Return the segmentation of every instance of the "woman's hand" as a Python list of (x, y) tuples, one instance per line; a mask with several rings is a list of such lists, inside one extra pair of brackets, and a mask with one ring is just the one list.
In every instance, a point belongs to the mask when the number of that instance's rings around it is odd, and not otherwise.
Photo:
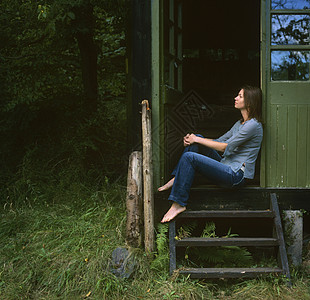
[(192, 133), (193, 134), (188, 134), (183, 138), (184, 146), (185, 147), (191, 145), (195, 143), (200, 144), (209, 148), (213, 149), (217, 151), (224, 152), (227, 146), (227, 143), (219, 142), (213, 140), (208, 138), (204, 138), (196, 135)]
[(184, 138), (184, 146), (188, 146), (194, 144), (196, 141), (197, 136), (194, 134), (187, 134)]
[(189, 144), (191, 143), (188, 143), (186, 139), (190, 136), (190, 134), (186, 134), (188, 135), (184, 136), (183, 141), (184, 147), (191, 145)]

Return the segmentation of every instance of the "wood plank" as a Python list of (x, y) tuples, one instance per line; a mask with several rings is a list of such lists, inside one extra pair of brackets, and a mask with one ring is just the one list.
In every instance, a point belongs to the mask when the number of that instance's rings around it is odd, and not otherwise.
[(300, 186), (306, 186), (307, 171), (306, 167), (307, 157), (307, 139), (306, 141), (307, 133), (307, 106), (305, 105), (299, 105), (298, 108), (298, 119), (296, 120), (298, 124), (297, 141), (299, 142), (296, 144), (297, 148), (297, 185)]
[[(232, 210), (236, 209), (241, 210), (266, 210), (270, 204), (270, 194), (275, 192), (278, 196), (278, 201), (281, 211), (286, 209), (297, 210), (302, 209), (310, 212), (310, 188), (299, 188), (295, 187), (289, 188), (270, 188), (248, 187), (236, 190), (223, 189), (217, 187), (199, 186), (191, 189), (190, 199), (188, 203), (187, 210), (197, 211), (198, 210)], [(169, 191), (165, 192), (159, 192), (155, 194), (156, 206), (155, 204), (156, 214), (156, 221), (160, 222), (163, 216), (170, 207), (171, 205), (167, 199), (169, 195)]]
[(277, 116), (278, 125), (277, 123), (278, 130), (277, 135), (278, 142), (277, 149), (278, 160), (277, 163), (277, 186), (287, 186), (286, 170), (287, 162), (286, 163), (287, 155), (286, 156), (287, 148), (287, 143), (288, 145), (287, 138), (287, 106), (285, 105), (278, 105)]
[[(270, 124), (271, 118), (271, 105), (265, 105), (267, 106), (266, 111), (266, 120), (264, 128), (264, 135), (262, 145), (264, 147), (265, 157), (265, 161), (263, 162), (265, 166), (265, 186), (270, 186), (270, 179), (271, 167), (270, 169), (271, 161), (271, 143), (270, 145), (271, 139), (271, 128)], [(268, 147), (266, 146), (269, 145)]]
[(297, 105), (290, 105), (288, 108), (288, 128), (287, 137), (288, 141), (287, 146), (287, 158), (286, 156), (287, 164), (287, 168), (286, 172), (287, 178), (287, 185), (290, 186), (297, 186), (297, 119), (298, 121)]
[(178, 273), (185, 275), (190, 275), (191, 278), (254, 278), (261, 275), (276, 274), (283, 273), (282, 269), (278, 268), (196, 268), (187, 268), (185, 269), (180, 269)]
[(180, 215), (179, 216), (178, 218), (270, 218), (274, 217), (274, 213), (272, 211), (268, 210), (258, 210), (254, 211), (242, 210), (220, 210), (222, 211), (216, 210), (203, 210), (199, 211), (186, 211)]
[(169, 85), (173, 87), (175, 87), (175, 77), (174, 73), (175, 67), (174, 62), (175, 64), (175, 54), (176, 56), (175, 50), (176, 52), (175, 45), (175, 18), (174, 1), (170, 0), (169, 3), (169, 52), (170, 56), (169, 61)]
[(307, 143), (308, 141), (307, 148), (307, 161), (305, 165), (306, 165), (307, 171), (307, 178), (306, 187), (310, 187), (310, 107), (308, 106), (307, 129), (308, 127), (307, 136)]
[(176, 268), (176, 242), (175, 238), (176, 234), (175, 221), (171, 221), (169, 224), (169, 262), (170, 262), (169, 266), (170, 276)]
[(177, 56), (179, 63), (178, 62), (177, 75), (177, 79), (178, 83), (177, 86), (178, 90), (182, 91), (183, 85), (183, 77), (182, 79), (183, 71), (183, 64), (182, 66), (183, 54), (182, 52), (183, 48), (183, 41), (182, 22), (182, 2), (178, 2), (180, 3), (177, 3), (178, 19), (178, 25), (177, 44)]
[[(267, 88), (266, 79), (267, 75), (266, 68), (267, 55), (266, 50), (266, 14), (261, 13), (261, 22), (260, 39), (261, 43), (260, 48), (260, 81), (263, 94), (262, 113), (264, 121), (268, 120), (267, 107), (267, 103), (268, 99), (267, 94)], [(260, 170), (260, 186), (265, 187), (267, 182), (266, 165), (266, 157), (267, 159), (266, 152), (267, 154), (266, 147), (266, 140), (264, 137), (263, 140), (261, 149)], [(266, 11), (266, 5), (265, 1), (261, 1), (261, 11)], [(264, 133), (265, 136), (265, 130)], [(269, 20), (269, 15), (268, 18)]]
[(144, 238), (145, 250), (148, 256), (154, 252), (155, 244), (154, 221), (154, 205), (153, 182), (153, 175), (152, 152), (152, 146), (151, 123), (151, 110), (149, 109), (149, 105), (148, 100), (143, 100), (141, 104), (142, 104), (142, 124), (143, 162), (143, 192), (144, 200), (143, 198), (144, 206)]
[[(270, 98), (268, 99), (272, 104), (289, 105), (295, 103), (306, 105), (310, 105), (310, 97), (309, 99), (310, 91), (310, 86), (308, 81), (301, 82), (295, 81), (272, 81), (269, 85), (269, 92)], [(281, 45), (282, 50), (284, 45)], [(290, 45), (287, 46), (291, 47)]]
[(195, 238), (184, 238), (180, 240), (176, 240), (176, 246), (179, 247), (185, 247), (190, 246), (194, 247), (217, 246), (278, 246), (279, 244), (278, 240), (275, 238), (219, 238), (203, 238), (199, 237)]
[[(152, 99), (151, 103), (152, 109), (152, 142), (153, 152), (153, 182), (154, 186), (160, 186), (160, 179), (162, 176), (163, 169), (161, 160), (163, 139), (161, 136), (163, 133), (163, 127), (164, 123), (161, 114), (164, 97), (161, 96), (162, 86), (163, 79), (161, 70), (162, 66), (161, 54), (163, 43), (162, 41), (163, 37), (161, 24), (163, 24), (163, 5), (157, 1), (150, 1), (151, 9), (151, 47), (151, 95), (150, 99)], [(135, 134), (139, 135), (138, 129)]]
[(286, 251), (285, 244), (282, 227), (279, 209), (277, 201), (277, 197), (275, 193), (271, 194), (271, 207), (272, 209), (275, 213), (275, 220), (274, 218), (275, 227), (276, 237), (279, 241), (279, 247), (280, 259), (279, 264), (280, 262), (280, 267), (283, 269), (284, 273), (290, 282), (290, 274)]
[(270, 117), (268, 129), (269, 133), (269, 137), (268, 142), (269, 147), (267, 148), (268, 156), (269, 156), (267, 169), (268, 167), (268, 173), (267, 186), (274, 186), (272, 187), (278, 186), (277, 183), (277, 172), (276, 172), (278, 164), (278, 151), (277, 153), (278, 145), (278, 125), (277, 121), (278, 115), (278, 106), (276, 105), (271, 105), (270, 108)]

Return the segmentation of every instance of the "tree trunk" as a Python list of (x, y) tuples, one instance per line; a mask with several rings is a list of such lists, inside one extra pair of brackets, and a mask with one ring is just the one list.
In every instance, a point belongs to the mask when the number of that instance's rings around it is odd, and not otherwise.
[(98, 51), (93, 39), (94, 33), (94, 26), (93, 7), (89, 0), (85, 0), (80, 7), (73, 9), (76, 17), (75, 23), (76, 25), (76, 36), (80, 52), (81, 60), (81, 65), (83, 85), (87, 108), (91, 110), (95, 109), (97, 105), (98, 90), (97, 71), (97, 63)]
[(143, 221), (142, 216), (142, 153), (139, 151), (135, 151), (130, 155), (129, 162), (127, 184), (127, 190), (126, 203), (127, 211), (126, 234), (126, 242), (128, 246), (137, 248), (142, 246), (142, 225)]

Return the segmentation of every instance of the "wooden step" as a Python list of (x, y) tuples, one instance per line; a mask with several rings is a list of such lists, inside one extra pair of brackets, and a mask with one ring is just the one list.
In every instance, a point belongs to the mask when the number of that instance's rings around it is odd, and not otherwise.
[[(177, 249), (180, 247), (189, 247), (194, 246), (198, 247), (219, 246), (252, 246), (256, 247), (263, 246), (268, 246), (277, 248), (274, 254), (278, 253), (278, 267), (258, 268), (181, 268), (177, 271), (181, 274), (188, 275), (193, 278), (248, 278), (266, 274), (275, 274), (280, 273), (285, 275), (288, 280), (288, 285), (291, 286), (289, 269), (286, 252), (277, 197), (274, 193), (270, 194), (270, 210), (264, 210), (264, 208), (257, 208), (261, 210), (249, 210), (248, 204), (244, 206), (236, 205), (231, 205), (230, 191), (226, 191), (227, 194), (224, 200), (230, 205), (224, 205), (218, 197), (214, 197), (214, 201), (219, 208), (217, 211), (211, 210), (204, 210), (209, 207), (210, 200), (195, 208), (191, 207), (192, 210), (187, 210), (169, 223), (169, 239), (170, 275), (176, 270), (177, 260)], [(258, 226), (263, 226), (267, 223), (273, 226), (269, 229), (273, 229), (273, 238), (265, 237), (253, 237), (249, 238), (245, 237), (215, 238), (206, 238), (196, 237), (179, 239), (176, 236), (176, 223), (180, 219), (185, 223), (187, 218), (222, 218), (222, 220), (215, 220), (220, 223), (227, 218), (247, 218), (252, 221), (251, 218), (255, 218)], [(240, 197), (239, 191), (236, 195), (238, 200), (243, 199), (246, 204), (249, 199)], [(233, 221), (238, 221), (249, 221), (246, 219)], [(240, 210), (229, 210), (236, 208)], [(265, 220), (268, 218), (272, 218), (272, 220)]]
[(194, 247), (217, 246), (256, 246), (254, 247), (263, 246), (278, 246), (279, 244), (278, 240), (275, 238), (219, 238), (208, 238), (194, 237), (192, 238), (185, 238), (178, 240), (176, 238), (175, 245), (178, 247), (186, 247), (190, 246)]
[(203, 210), (199, 211), (186, 211), (181, 214), (178, 218), (273, 218), (274, 216), (274, 212), (269, 210), (258, 210), (254, 211), (242, 210), (225, 210), (221, 211), (217, 210)]
[(253, 278), (262, 275), (283, 273), (283, 270), (279, 268), (183, 268), (179, 269), (179, 273), (185, 275), (190, 275), (191, 278)]

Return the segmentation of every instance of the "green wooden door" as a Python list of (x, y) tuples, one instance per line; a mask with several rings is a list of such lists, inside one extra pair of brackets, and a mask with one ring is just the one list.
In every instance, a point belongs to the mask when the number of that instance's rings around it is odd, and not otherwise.
[(182, 0), (160, 0), (151, 2), (152, 38), (152, 110), (152, 120), (154, 176), (154, 185), (157, 186), (164, 181), (168, 162), (171, 161), (170, 156), (171, 152), (167, 144), (169, 140), (169, 121), (167, 121), (169, 113), (169, 109), (175, 104), (176, 99), (179, 99), (182, 94), (182, 77), (183, 73), (182, 58)]
[(180, 154), (178, 151), (182, 134), (182, 130), (177, 131), (181, 120), (174, 119), (174, 106), (182, 99), (183, 79), (183, 43), (182, 4), (182, 0), (172, 0), (166, 1), (164, 0), (164, 43), (163, 47), (164, 65), (164, 137), (164, 151), (163, 155), (164, 161), (163, 177), (165, 181), (170, 178), (170, 174), (171, 170), (175, 165)]
[(262, 156), (261, 183), (266, 186), (273, 187), (310, 187), (310, 83), (309, 79), (310, 53), (310, 0), (267, 0), (262, 2), (262, 11), (267, 13), (261, 17), (263, 21), (262, 40), (262, 81), (264, 89), (264, 95), (265, 129)]

